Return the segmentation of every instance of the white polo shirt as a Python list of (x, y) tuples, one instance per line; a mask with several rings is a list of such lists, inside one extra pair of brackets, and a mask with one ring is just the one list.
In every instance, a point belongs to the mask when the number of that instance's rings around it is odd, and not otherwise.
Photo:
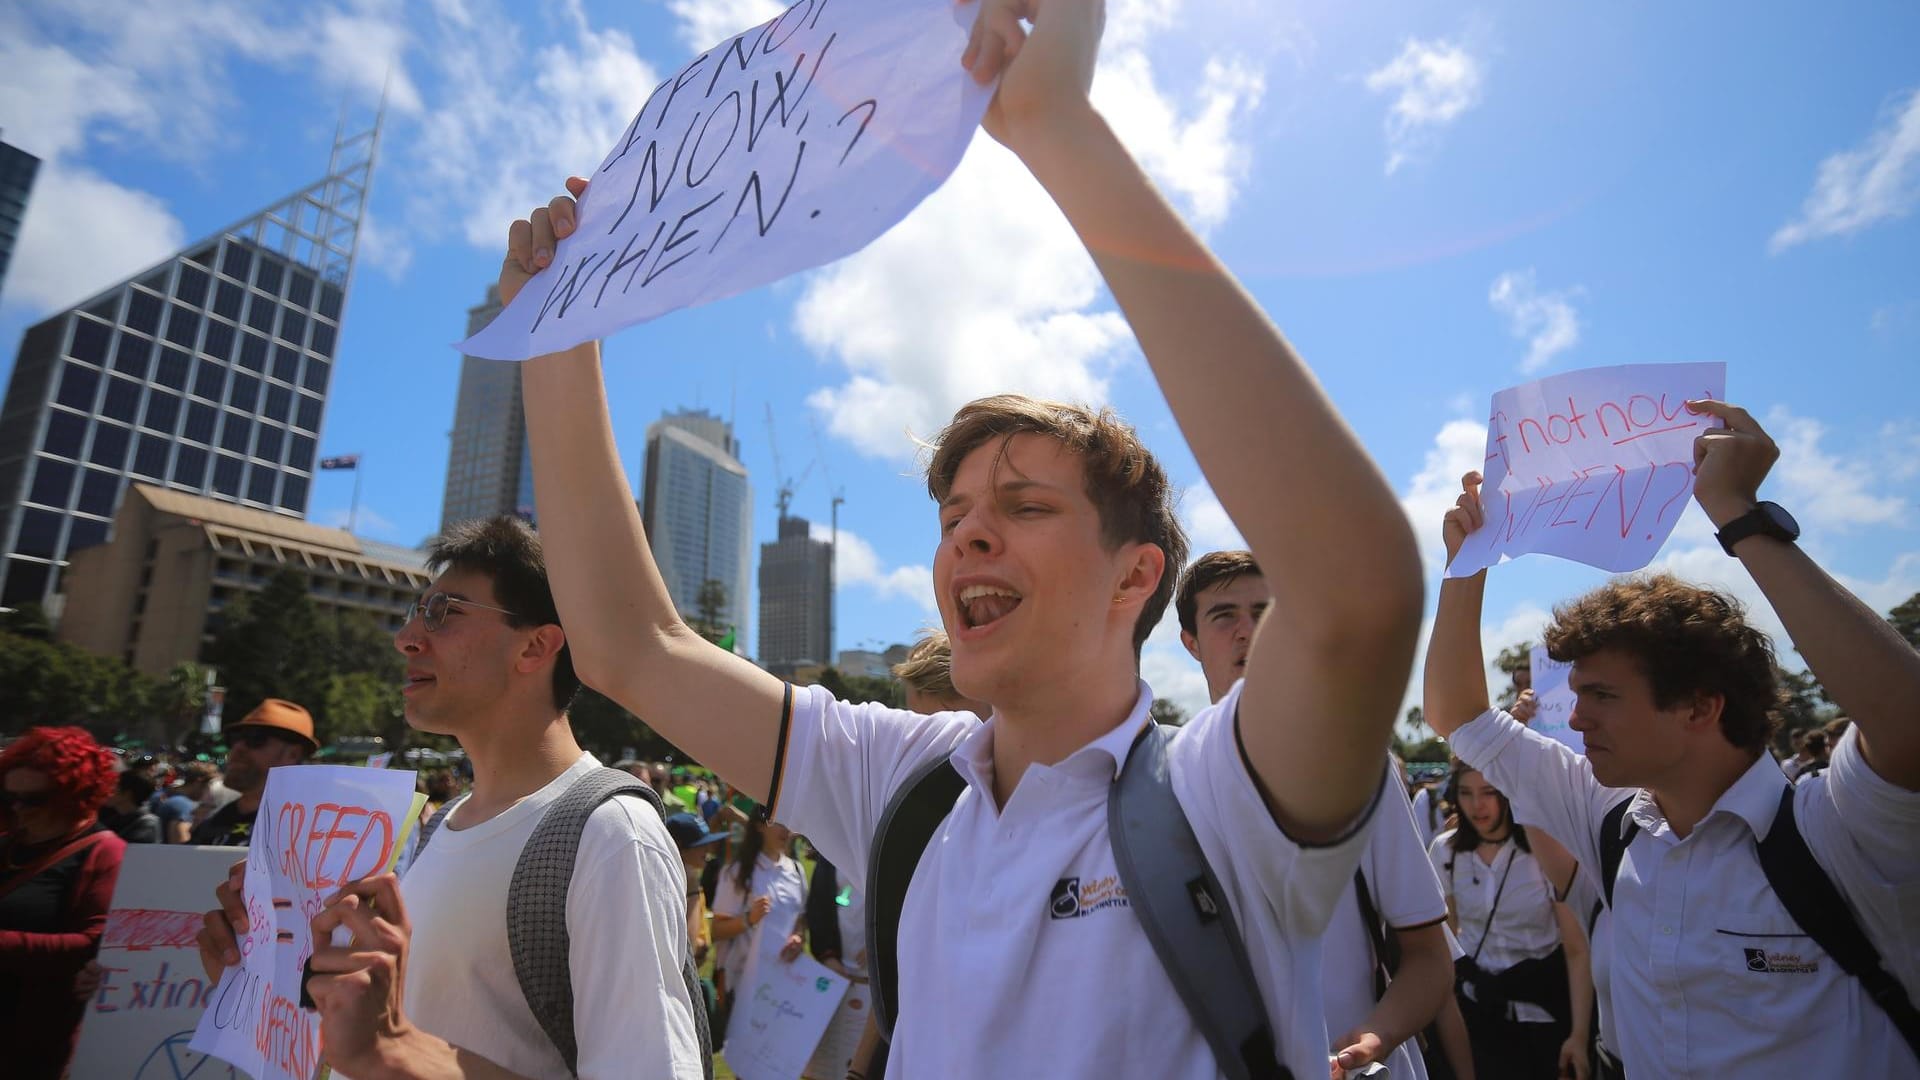
[[(803, 834), (852, 881), (866, 880), (871, 839), (894, 790), (922, 765), (947, 753), (967, 785), (926, 850), (905, 900), (899, 932), (900, 1011), (888, 1070), (903, 1076), (1097, 1078), (1124, 1076), (1212, 1080), (1222, 1075), (1146, 937), (1119, 881), (1107, 826), (1107, 793), (1154, 700), (1145, 683), (1127, 720), (1055, 765), (1031, 765), (1002, 810), (992, 799), (992, 747), (998, 722), (960, 713), (922, 716), (874, 704), (846, 705), (820, 687), (796, 687), (774, 816)], [(1321, 988), (1319, 937), (1335, 905), (1349, 898), (1354, 870), (1366, 842), (1365, 817), (1338, 842), (1303, 846), (1280, 831), (1248, 772), (1235, 733), (1236, 688), (1173, 734), (1168, 755), (1173, 787), (1239, 925), (1283, 1061), (1302, 1079), (1327, 1076), (1329, 1054)]]
[[(1420, 838), (1410, 802), (1389, 792), (1378, 808), (1358, 870), (1366, 877), (1369, 895), (1381, 920), (1393, 930), (1408, 931), (1444, 923), (1448, 911), (1441, 888)], [(1361, 918), (1356, 885), (1350, 878), (1347, 897), (1337, 904), (1323, 937), (1322, 967), (1329, 1036), (1332, 1041), (1361, 1026), (1376, 1006), (1374, 973), (1376, 964), (1372, 936)], [(1424, 1062), (1414, 1039), (1400, 1044), (1384, 1061), (1393, 1080), (1427, 1080)]]
[[(1568, 845), (1597, 886), (1599, 825), (1610, 807), (1631, 796), (1628, 817), (1641, 827), (1622, 859), (1603, 933), (1597, 934), (1593, 957), (1596, 990), (1610, 1006), (1603, 1011), (1604, 1038), (1635, 1080), (1669, 1077), (1750, 1076), (1920, 1077), (1920, 1064), (1882, 1010), (1793, 921), (1766, 881), (1758, 860), (1757, 841), (1770, 830), (1787, 780), (1774, 760), (1763, 753), (1684, 840), (1674, 834), (1650, 794), (1602, 787), (1584, 757), (1493, 710), (1454, 732), (1452, 747), (1512, 799), (1517, 817), (1538, 823)], [(1858, 751), (1856, 732), (1848, 730), (1826, 771), (1795, 788), (1795, 819), (1817, 862), (1836, 885), (1890, 972), (1913, 994), (1920, 986), (1920, 798), (1874, 774)]]

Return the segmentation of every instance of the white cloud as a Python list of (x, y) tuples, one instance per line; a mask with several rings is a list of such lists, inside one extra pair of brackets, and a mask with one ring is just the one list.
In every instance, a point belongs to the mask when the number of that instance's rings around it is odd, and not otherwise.
[(1442, 426), (1424, 456), (1422, 468), (1413, 478), (1401, 501), (1420, 543), (1424, 558), (1430, 571), (1437, 571), (1444, 566), (1444, 549), (1441, 538), (1441, 522), (1446, 512), (1453, 507), (1461, 491), (1461, 478), (1467, 471), (1481, 471), (1484, 465), (1487, 430), (1484, 422), (1455, 418)]
[[(931, 569), (924, 565), (904, 565), (887, 569), (872, 544), (844, 527), (838, 531), (838, 545), (835, 556), (835, 584), (837, 588), (857, 587), (871, 590), (880, 597), (906, 599), (918, 604), (927, 614), (938, 614)], [(815, 540), (832, 541), (833, 533), (830, 523), (812, 522), (810, 526), (811, 535)], [(930, 528), (932, 517), (930, 508), (928, 514)]]
[(745, 30), (759, 25), (780, 14), (789, 5), (778, 0), (669, 0), (668, 8), (679, 21), (678, 38), (688, 48), (696, 51), (710, 48)]
[(1578, 287), (1559, 291), (1540, 291), (1536, 286), (1534, 269), (1502, 273), (1490, 287), (1488, 299), (1493, 309), (1508, 318), (1511, 336), (1528, 342), (1528, 351), (1520, 366), (1522, 373), (1535, 373), (1547, 366), (1556, 356), (1577, 345), (1580, 335), (1580, 321), (1571, 301), (1581, 291)]
[[(1101, 282), (1088, 254), (1051, 201), (1015, 157), (983, 135), (976, 139), (953, 177), (907, 219), (860, 253), (810, 277), (794, 312), (794, 329), (809, 348), (845, 367), (845, 378), (808, 396), (833, 433), (871, 456), (905, 458), (915, 449), (908, 432), (923, 436), (938, 430), (961, 403), (980, 396), (1009, 391), (1097, 404), (1108, 399), (1109, 381), (1127, 359), (1128, 330), (1118, 313), (1100, 309)], [(1094, 101), (1147, 169), (1202, 229), (1224, 222), (1248, 170), (1246, 120), (1265, 89), (1260, 73), (1243, 63), (1217, 56), (1200, 65), (1197, 78), (1176, 92), (1160, 86), (1143, 43), (1182, 16), (1183, 0), (1136, 0), (1114, 7), (1113, 26), (1093, 90)]]
[[(1764, 425), (1781, 450), (1770, 479), (1781, 487), (1781, 500), (1791, 504), (1808, 522), (1826, 530), (1840, 531), (1861, 526), (1890, 524), (1902, 519), (1908, 500), (1896, 495), (1877, 492), (1886, 476), (1911, 460), (1896, 450), (1884, 460), (1876, 453), (1850, 457), (1836, 456), (1820, 446), (1828, 431), (1820, 421), (1792, 415), (1785, 407), (1776, 407), (1768, 413)], [(1879, 450), (1890, 449), (1884, 442)]]
[(351, 531), (358, 536), (380, 539), (395, 540), (398, 536), (398, 527), (389, 519), (372, 508), (363, 505), (355, 509), (338, 507), (324, 511), (317, 515), (319, 523), (328, 527), (347, 530), (351, 522)]
[(1481, 101), (1485, 77), (1484, 62), (1469, 53), (1464, 44), (1442, 39), (1427, 41), (1409, 38), (1396, 58), (1366, 76), (1367, 88), (1376, 93), (1395, 95), (1384, 122), (1388, 153), (1385, 171), (1389, 175), (1426, 153), (1439, 134)]
[(411, 264), (414, 252), (404, 229), (391, 229), (384, 224), (384, 220), (369, 211), (363, 215), (358, 236), (357, 266), (378, 270), (391, 281), (398, 282), (404, 277)]
[(1779, 228), (1770, 239), (1769, 249), (1776, 254), (1800, 243), (1832, 236), (1849, 235), (1880, 223), (1906, 217), (1920, 201), (1920, 90), (1915, 90), (1886, 110), (1882, 124), (1859, 147), (1830, 155), (1819, 165), (1813, 186), (1796, 218)]
[(562, 42), (529, 49), (505, 9), (441, 0), (426, 44), (441, 85), (422, 118), (416, 154), (421, 176), (409, 208), (409, 219), (430, 228), (451, 223), (473, 246), (493, 254), (503, 250), (508, 224), (559, 194), (568, 173), (590, 175), (659, 81), (656, 71), (639, 58), (632, 38), (622, 31), (592, 26), (575, 2), (561, 8)]
[(1204, 481), (1187, 490), (1181, 498), (1178, 507), (1179, 515), (1189, 535), (1192, 556), (1197, 557), (1210, 551), (1229, 550), (1245, 550), (1248, 546), (1219, 499)]
[(16, 245), (6, 290), (6, 303), (38, 311), (64, 308), (171, 255), (188, 241), (183, 226), (157, 197), (113, 183), (89, 170), (55, 160), (42, 164)]
[(1180, 642), (1177, 616), (1170, 606), (1142, 649), (1141, 676), (1151, 687), (1156, 697), (1172, 700), (1190, 717), (1211, 703), (1204, 674), (1198, 662), (1191, 657)]

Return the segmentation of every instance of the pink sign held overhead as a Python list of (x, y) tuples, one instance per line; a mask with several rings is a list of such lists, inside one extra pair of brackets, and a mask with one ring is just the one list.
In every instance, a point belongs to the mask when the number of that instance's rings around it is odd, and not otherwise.
[(1492, 399), (1481, 494), (1486, 523), (1467, 538), (1447, 571), (1449, 577), (1465, 577), (1507, 559), (1530, 553), (1550, 554), (1617, 573), (1646, 567), (1671, 534), (1694, 490), (1693, 442), (1701, 433), (1721, 425), (1716, 419), (1687, 411), (1686, 401), (1725, 397), (1724, 362), (1662, 365), (1625, 365), (1564, 373), (1498, 392)]

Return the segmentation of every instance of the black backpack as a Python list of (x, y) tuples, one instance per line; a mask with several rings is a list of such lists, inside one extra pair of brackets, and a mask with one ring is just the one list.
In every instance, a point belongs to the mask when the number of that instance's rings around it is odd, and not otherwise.
[[(652, 788), (622, 770), (602, 768), (583, 774), (546, 808), (521, 852), (511, 879), (506, 916), (510, 951), (518, 984), (536, 1020), (562, 1057), (571, 1076), (578, 1072), (578, 1047), (575, 1033), (566, 902), (582, 832), (592, 814), (606, 799), (629, 794), (645, 799), (665, 818), (663, 801)], [(682, 977), (688, 989), (706, 1080), (713, 1080), (713, 1051), (701, 984), (689, 947), (682, 965)], [(466, 796), (448, 802), (423, 825), (413, 857), (418, 860), (436, 829)]]
[[(1916, 1055), (1920, 1055), (1920, 1016), (1904, 986), (1884, 967), (1877, 949), (1867, 937), (1836, 886), (1820, 866), (1798, 830), (1795, 813), (1795, 787), (1789, 784), (1782, 792), (1774, 823), (1757, 845), (1759, 860), (1766, 880), (1795, 923), (1849, 975), (1859, 980), (1871, 999), (1887, 1014), (1897, 1031)], [(1593, 921), (1603, 907), (1610, 907), (1621, 860), (1639, 830), (1638, 824), (1626, 819), (1632, 796), (1613, 805), (1602, 819), (1599, 836), (1603, 898), (1594, 906)]]
[[(1292, 1074), (1279, 1060), (1276, 1043), (1245, 948), (1222, 890), (1174, 793), (1166, 756), (1167, 730), (1150, 722), (1138, 737), (1108, 795), (1108, 821), (1119, 877), (1161, 963), (1224, 1073), (1234, 1080), (1290, 1080)], [(923, 767), (901, 785), (885, 809), (871, 846), (866, 898), (867, 933), (874, 1017), (889, 1040), (898, 1010), (898, 928), (907, 892), (923, 853), (966, 785), (944, 754)]]

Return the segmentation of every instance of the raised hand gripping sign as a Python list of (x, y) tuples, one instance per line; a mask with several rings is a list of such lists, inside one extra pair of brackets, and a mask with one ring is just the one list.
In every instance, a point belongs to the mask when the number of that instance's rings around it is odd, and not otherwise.
[(676, 310), (720, 299), (856, 252), (896, 223), (944, 181), (958, 163), (992, 96), (959, 65), (979, 4), (940, 0), (798, 0), (781, 15), (702, 54), (656, 88), (599, 168), (579, 206), (576, 231), (558, 243), (553, 259), (491, 324), (458, 346), (468, 355), (516, 361), (561, 350)]
[(191, 1049), (227, 1061), (259, 1080), (311, 1080), (318, 1062), (320, 1029), (318, 1013), (300, 1006), (302, 970), (313, 951), (311, 920), (341, 885), (390, 869), (416, 818), (414, 772), (317, 765), (271, 769), (247, 853), (244, 892), (249, 928), (239, 944), (243, 962), (227, 971), (212, 995), (193, 1037)]
[(1460, 578), (1522, 553), (1550, 554), (1617, 573), (1645, 567), (1668, 538), (1693, 491), (1693, 441), (1719, 421), (1687, 411), (1685, 401), (1724, 397), (1726, 365), (1717, 362), (1667, 365), (1629, 365), (1568, 372), (1498, 392), (1492, 400), (1481, 497), (1486, 523), (1467, 537), (1446, 573)]

